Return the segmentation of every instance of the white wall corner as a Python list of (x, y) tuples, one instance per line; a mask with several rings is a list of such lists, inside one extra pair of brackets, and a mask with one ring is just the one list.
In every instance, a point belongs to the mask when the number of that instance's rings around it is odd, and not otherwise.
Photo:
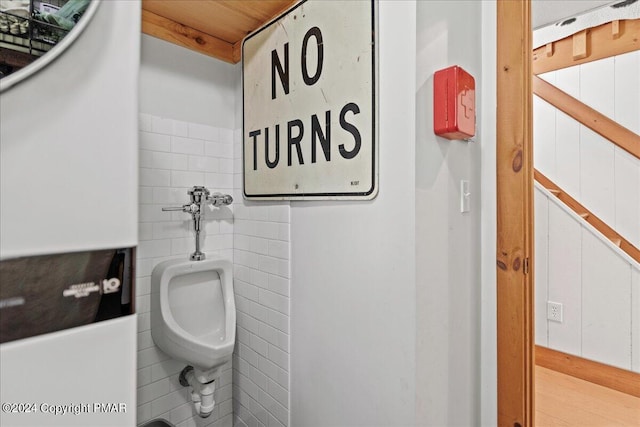
[(495, 176), (496, 164), (495, 144), (496, 140), (496, 62), (497, 44), (496, 40), (497, 10), (495, 0), (482, 1), (482, 79), (480, 87), (482, 91), (481, 120), (481, 169), (482, 173), (481, 230), (481, 275), (482, 279), (481, 304), (481, 381), (480, 402), (481, 412), (480, 425), (485, 426), (497, 426), (497, 362), (496, 273), (495, 261), (496, 247), (496, 180)]

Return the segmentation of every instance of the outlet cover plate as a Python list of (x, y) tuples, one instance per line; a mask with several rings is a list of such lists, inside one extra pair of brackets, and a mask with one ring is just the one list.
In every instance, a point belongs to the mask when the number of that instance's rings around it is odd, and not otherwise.
[(560, 303), (549, 301), (547, 303), (547, 316), (548, 320), (550, 320), (562, 323), (563, 321), (563, 305)]

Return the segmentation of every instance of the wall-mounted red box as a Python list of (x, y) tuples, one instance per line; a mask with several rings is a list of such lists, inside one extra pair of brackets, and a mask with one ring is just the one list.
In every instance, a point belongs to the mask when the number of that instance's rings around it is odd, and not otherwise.
[(452, 66), (435, 72), (434, 77), (434, 134), (451, 140), (468, 139), (475, 135), (475, 124), (476, 120), (475, 105), (475, 81), (473, 77), (459, 66)]

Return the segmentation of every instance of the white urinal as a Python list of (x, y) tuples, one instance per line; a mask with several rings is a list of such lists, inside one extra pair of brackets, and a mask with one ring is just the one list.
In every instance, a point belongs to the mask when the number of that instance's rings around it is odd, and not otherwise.
[(221, 259), (208, 259), (200, 261), (193, 261), (178, 259), (162, 262), (153, 269), (151, 280), (151, 327), (152, 337), (157, 346), (167, 354), (194, 367), (197, 379), (202, 383), (213, 381), (220, 375), (220, 368), (232, 358), (235, 339), (236, 316), (233, 287), (232, 265), (229, 261)]

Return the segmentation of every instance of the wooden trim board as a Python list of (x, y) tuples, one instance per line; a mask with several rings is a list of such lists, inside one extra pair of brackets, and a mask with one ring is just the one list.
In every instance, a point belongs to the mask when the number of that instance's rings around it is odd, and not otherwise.
[(537, 76), (533, 76), (533, 91), (538, 96), (576, 120), (636, 157), (640, 159), (640, 136), (607, 117), (599, 112), (571, 96)]
[(231, 63), (237, 63), (240, 57), (235, 53), (233, 44), (224, 41), (212, 36), (181, 24), (143, 9), (142, 12), (142, 32), (149, 35), (203, 54)]
[(245, 37), (296, 4), (296, 0), (191, 0), (187, 1), (171, 0), (142, 0), (142, 32), (188, 49), (235, 64), (241, 60), (241, 43)]
[(498, 425), (512, 427), (530, 427), (534, 425), (533, 298), (533, 210), (532, 101), (530, 51), (531, 46), (530, 1), (498, 0), (497, 5), (497, 130), (496, 150), (497, 186), (497, 342), (498, 365), (497, 384), (498, 406)]
[(537, 365), (578, 378), (640, 398), (640, 374), (601, 363), (540, 346), (535, 346), (535, 360)]
[[(640, 49), (640, 19), (615, 21), (588, 29), (552, 43), (551, 47), (544, 45), (533, 50), (532, 61), (533, 73), (537, 75), (543, 73), (626, 53)], [(552, 54), (548, 55), (551, 50)]]
[(552, 181), (537, 170), (534, 173), (535, 180), (557, 197), (561, 201), (579, 215), (583, 217), (586, 221), (600, 232), (604, 236), (635, 260), (640, 263), (640, 250), (630, 242), (587, 209), (558, 186)]

